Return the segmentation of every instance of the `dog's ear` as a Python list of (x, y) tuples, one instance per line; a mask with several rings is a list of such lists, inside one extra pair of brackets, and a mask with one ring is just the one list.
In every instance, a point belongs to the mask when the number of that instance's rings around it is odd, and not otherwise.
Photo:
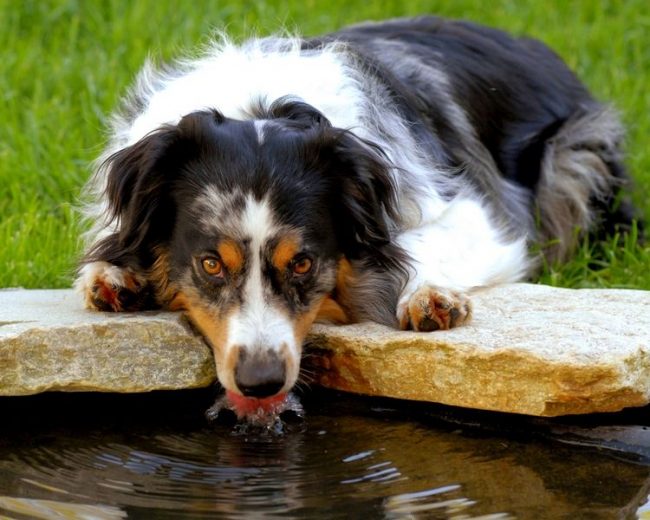
[(167, 189), (175, 168), (169, 161), (173, 154), (169, 152), (177, 139), (178, 127), (169, 125), (161, 128), (147, 135), (137, 142), (116, 152), (103, 162), (100, 168), (100, 173), (106, 175), (105, 196), (108, 203), (108, 216), (111, 221), (117, 223), (117, 232), (108, 238), (112, 244), (110, 249), (124, 257), (134, 257), (147, 264), (147, 256), (151, 254), (151, 246), (155, 246), (164, 232), (168, 232), (175, 212)]
[(284, 96), (273, 102), (268, 109), (266, 114), (269, 118), (280, 119), (285, 119), (293, 122), (298, 126), (305, 128), (310, 128), (317, 127), (322, 128), (331, 127), (331, 124), (324, 114), (313, 106), (299, 99), (294, 98), (290, 96)]
[(371, 257), (379, 264), (390, 264), (391, 236), (391, 223), (398, 219), (396, 192), (389, 160), (378, 146), (356, 136), (351, 132), (338, 130), (335, 139), (334, 152), (335, 156), (334, 173), (336, 177), (333, 203), (334, 211), (333, 216), (343, 253), (350, 258)]

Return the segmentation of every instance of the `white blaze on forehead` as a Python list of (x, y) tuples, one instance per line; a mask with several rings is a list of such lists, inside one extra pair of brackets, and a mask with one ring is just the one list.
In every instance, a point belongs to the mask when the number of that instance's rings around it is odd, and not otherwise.
[(263, 120), (255, 120), (254, 122), (254, 126), (257, 136), (259, 146), (260, 144), (261, 146), (264, 142), (265, 138), (264, 131), (267, 121)]
[(251, 351), (256, 349), (280, 351), (286, 349), (292, 354), (298, 356), (299, 352), (294, 335), (293, 324), (286, 312), (272, 301), (272, 296), (269, 292), (268, 282), (264, 278), (263, 252), (269, 240), (277, 234), (279, 228), (275, 221), (267, 199), (255, 200), (250, 194), (246, 200), (246, 205), (241, 217), (240, 223), (242, 234), (251, 240), (247, 248), (248, 266), (242, 293), (242, 303), (240, 308), (229, 320), (228, 346), (241, 346)]
[(260, 250), (266, 242), (278, 231), (278, 227), (275, 223), (275, 220), (267, 199), (256, 200), (252, 194), (246, 195), (245, 207), (241, 216), (241, 229), (243, 234), (250, 238), (251, 242), (251, 247), (255, 247)]

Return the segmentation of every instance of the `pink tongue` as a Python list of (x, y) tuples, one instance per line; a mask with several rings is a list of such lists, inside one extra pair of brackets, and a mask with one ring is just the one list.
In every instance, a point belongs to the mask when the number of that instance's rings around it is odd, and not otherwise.
[(270, 397), (260, 399), (256, 398), (246, 397), (231, 391), (227, 391), (226, 395), (235, 412), (239, 418), (252, 415), (260, 411), (266, 414), (271, 414), (275, 413), (279, 406), (285, 401), (287, 394), (283, 393)]

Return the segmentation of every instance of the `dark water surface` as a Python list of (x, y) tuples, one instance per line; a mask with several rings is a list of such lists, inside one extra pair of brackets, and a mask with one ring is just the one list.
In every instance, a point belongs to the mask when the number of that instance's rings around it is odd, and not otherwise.
[[(411, 406), (395, 401), (362, 399), (333, 393), (319, 393), (305, 402), (306, 420), (291, 425), (283, 436), (236, 432), (229, 426), (209, 426), (201, 415), (215, 397), (212, 390), (135, 396), (79, 395), (49, 395), (25, 398), (0, 398), (0, 518), (114, 519), (123, 518), (163, 519), (206, 518), (402, 518), (465, 519), (469, 518), (578, 519), (650, 518), (646, 512), (650, 480), (650, 458), (644, 450), (617, 449), (616, 441), (592, 442), (559, 427), (531, 423), (494, 414), (475, 415), (442, 407)], [(644, 428), (636, 432), (645, 440)]]

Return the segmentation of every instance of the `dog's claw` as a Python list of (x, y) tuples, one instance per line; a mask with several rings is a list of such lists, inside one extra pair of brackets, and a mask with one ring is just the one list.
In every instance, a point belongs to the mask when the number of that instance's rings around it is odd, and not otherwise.
[(106, 262), (95, 262), (84, 266), (77, 281), (77, 287), (85, 294), (85, 301), (88, 308), (106, 312), (132, 311), (141, 310), (150, 306), (151, 292), (138, 273), (127, 267), (119, 267)]
[(467, 323), (471, 318), (471, 304), (469, 300), (464, 294), (432, 286), (424, 285), (414, 292), (398, 313), (400, 325), (403, 330), (410, 329), (423, 332), (429, 332), (439, 330), (446, 330)]

